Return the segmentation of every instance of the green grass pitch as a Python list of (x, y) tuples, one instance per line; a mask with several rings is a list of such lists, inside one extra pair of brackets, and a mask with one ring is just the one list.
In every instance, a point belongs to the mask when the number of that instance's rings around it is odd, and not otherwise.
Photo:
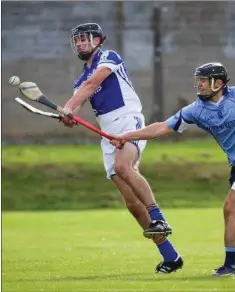
[[(119, 194), (105, 177), (102, 162), (102, 156), (98, 145), (30, 145), (2, 146), (2, 202), (3, 210), (23, 210), (14, 212), (2, 211), (2, 292), (36, 292), (40, 291), (49, 292), (98, 291), (102, 292), (115, 291), (159, 291), (186, 292), (201, 291), (222, 292), (235, 291), (235, 281), (232, 277), (214, 278), (210, 276), (212, 270), (224, 262), (222, 204), (228, 189), (229, 168), (225, 155), (212, 140), (170, 143), (158, 141), (149, 143), (143, 156), (141, 166), (157, 197), (165, 215), (173, 228), (173, 235), (169, 237), (182, 255), (185, 262), (184, 268), (176, 273), (168, 275), (155, 275), (154, 268), (162, 259), (153, 243), (142, 236), (142, 231), (123, 205)], [(46, 210), (33, 212), (27, 210)]]
[(216, 291), (234, 291), (235, 281), (232, 277), (222, 278), (212, 278), (210, 274), (211, 270), (221, 264), (224, 259), (223, 242), (223, 226), (221, 209), (215, 208), (209, 209), (168, 209), (164, 210), (174, 229), (174, 234), (170, 237), (184, 258), (185, 262), (184, 268), (176, 273), (168, 275), (154, 275), (154, 267), (161, 259), (157, 249), (151, 241), (144, 238), (140, 229), (126, 210), (107, 210), (59, 212), (4, 212), (3, 216), (2, 253), (2, 288), (4, 292), (19, 291), (25, 292), (42, 291), (104, 291)]

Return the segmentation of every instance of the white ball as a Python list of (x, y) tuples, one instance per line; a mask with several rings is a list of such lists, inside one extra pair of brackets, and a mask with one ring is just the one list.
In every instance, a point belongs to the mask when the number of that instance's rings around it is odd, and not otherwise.
[(11, 78), (10, 76), (9, 83), (10, 84), (13, 86), (18, 86), (20, 83), (20, 78), (17, 76), (12, 76)]

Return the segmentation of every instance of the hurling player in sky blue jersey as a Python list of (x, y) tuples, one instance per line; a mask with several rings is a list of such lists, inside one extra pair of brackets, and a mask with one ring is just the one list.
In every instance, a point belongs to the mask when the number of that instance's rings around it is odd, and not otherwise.
[(180, 110), (174, 115), (163, 122), (155, 123), (147, 126), (143, 129), (116, 136), (114, 140), (110, 142), (119, 148), (127, 141), (138, 140), (147, 140), (156, 138), (176, 131), (181, 133), (191, 125), (195, 124), (200, 128), (211, 134), (226, 154), (231, 168), (229, 183), (231, 187), (225, 200), (223, 209), (225, 226), (224, 245), (225, 243), (225, 261), (222, 266), (214, 270), (212, 275), (219, 276), (235, 274), (235, 86), (231, 87), (227, 86), (228, 81), (227, 72), (224, 66), (220, 63), (208, 63), (196, 68), (195, 75), (195, 82), (198, 92), (196, 101), (185, 107)]
[[(104, 50), (100, 47), (105, 39), (101, 27), (95, 23), (86, 23), (79, 25), (72, 29), (71, 45), (74, 52), (84, 63), (83, 72), (74, 84), (74, 93), (70, 100), (65, 104), (65, 109), (75, 114), (83, 105), (88, 99), (91, 105), (101, 129), (106, 132), (116, 135), (124, 132), (143, 128), (145, 121), (143, 116), (141, 103), (137, 94), (134, 89), (128, 74), (126, 66), (123, 60), (115, 51), (109, 50)], [(123, 149), (118, 149), (109, 143), (108, 139), (102, 138), (101, 145), (105, 170), (106, 170), (107, 178), (112, 180), (124, 198), (126, 206), (137, 221), (144, 231), (144, 236), (153, 240), (162, 256), (163, 260), (156, 268), (156, 272), (170, 273), (183, 267), (183, 261), (180, 255), (166, 237), (172, 233), (172, 229), (165, 219), (157, 204), (152, 191), (148, 183), (138, 170), (138, 166), (141, 155), (146, 145), (146, 141), (133, 141), (124, 145)], [(71, 119), (65, 117), (61, 121), (68, 127), (75, 125)]]

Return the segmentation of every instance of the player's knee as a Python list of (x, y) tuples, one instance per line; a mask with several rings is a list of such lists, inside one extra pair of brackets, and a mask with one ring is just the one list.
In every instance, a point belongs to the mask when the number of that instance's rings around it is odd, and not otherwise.
[(120, 177), (125, 180), (128, 179), (129, 174), (132, 169), (128, 164), (120, 163), (116, 163), (114, 167), (115, 173)]
[(233, 209), (233, 204), (231, 200), (227, 199), (226, 199), (225, 203), (224, 201), (223, 212), (225, 217), (229, 217), (231, 215), (234, 208)]

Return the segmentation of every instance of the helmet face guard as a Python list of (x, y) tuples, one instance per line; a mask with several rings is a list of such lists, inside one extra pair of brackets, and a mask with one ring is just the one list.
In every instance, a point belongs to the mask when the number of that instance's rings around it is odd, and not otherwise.
[[(195, 76), (195, 80), (194, 87), (198, 88), (197, 89), (197, 95), (201, 97), (202, 98), (206, 99), (210, 99), (212, 97), (218, 92), (226, 85), (224, 84), (219, 87), (215, 87), (215, 78), (211, 77), (200, 76), (199, 74), (199, 76)], [(210, 86), (211, 87), (205, 88), (200, 87), (200, 83), (204, 81), (208, 81)]]
[[(206, 101), (204, 100), (209, 100), (218, 93), (221, 89), (225, 88), (227, 83), (230, 79), (227, 79), (227, 72), (224, 66), (220, 63), (208, 63), (196, 68), (194, 75), (195, 77), (195, 82), (194, 87), (198, 88), (197, 89), (197, 94), (200, 99)], [(199, 85), (204, 82), (202, 81), (209, 81), (210, 88), (204, 88), (200, 86)], [(215, 87), (215, 83), (218, 79), (223, 81), (223, 84), (219, 87)]]
[[(92, 23), (88, 23), (86, 24), (82, 24), (72, 29), (72, 33), (70, 42), (73, 51), (81, 60), (85, 61), (89, 60), (92, 55), (97, 48), (102, 44), (106, 37), (104, 36), (101, 28), (98, 24)], [(99, 36), (100, 40), (100, 41), (98, 45), (97, 46), (94, 42), (94, 38)]]
[(76, 35), (71, 36), (71, 46), (73, 51), (81, 60), (85, 60), (85, 61), (89, 60), (89, 59), (93, 53), (95, 48), (93, 36), (90, 32), (90, 34), (86, 33), (79, 33)]

